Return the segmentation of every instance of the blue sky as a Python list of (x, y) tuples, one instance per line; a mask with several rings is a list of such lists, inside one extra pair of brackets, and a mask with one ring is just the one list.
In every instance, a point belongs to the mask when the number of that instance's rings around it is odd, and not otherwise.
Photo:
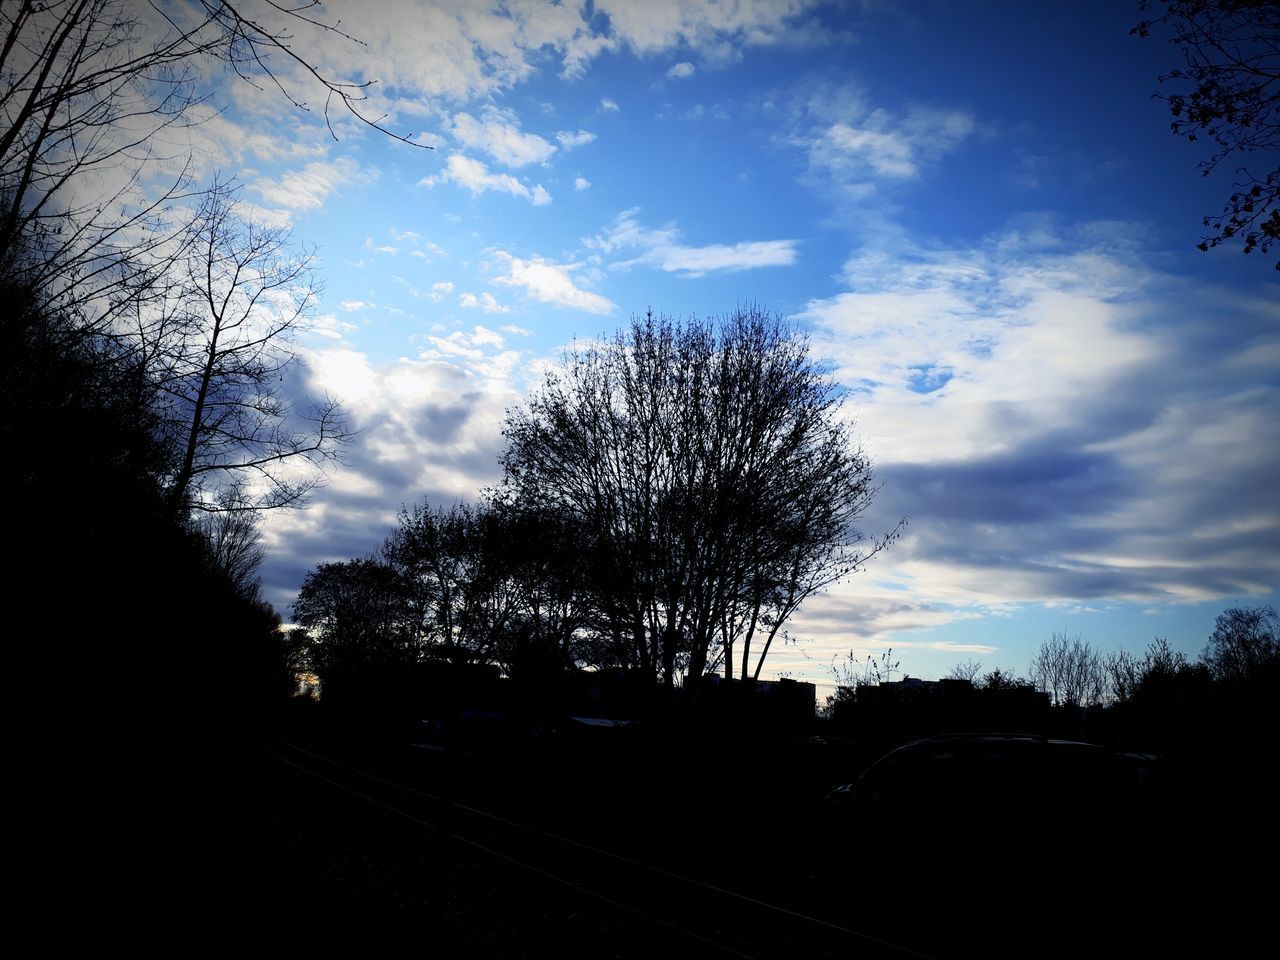
[[(799, 320), (850, 395), (847, 409), (883, 483), (868, 533), (909, 515), (907, 535), (850, 581), (809, 602), (791, 622), (798, 643), (771, 654), (772, 671), (829, 683), (832, 659), (893, 649), (906, 673), (933, 678), (965, 658), (1024, 672), (1035, 648), (1057, 630), (1138, 651), (1156, 635), (1195, 655), (1224, 606), (1275, 602), (1280, 566), (1276, 477), (1280, 303), (1271, 261), (1230, 248), (1198, 253), (1199, 224), (1229, 193), (1229, 171), (1204, 179), (1194, 167), (1203, 149), (1172, 136), (1155, 78), (1178, 63), (1165, 37), (1132, 38), (1137, 4), (702, 2), (527, 3), (328, 3), (326, 13), (367, 45), (299, 28), (297, 48), (334, 75), (379, 81), (365, 107), (431, 151), (393, 142), (334, 112), (336, 141), (319, 106), (307, 114), (227, 74), (209, 88), (217, 114), (196, 132), (202, 172), (236, 176), (260, 218), (291, 225), (297, 241), (317, 247), (326, 289), (304, 340), (311, 388), (340, 396), (363, 432), (307, 510), (269, 518), (265, 592), (286, 612), (308, 567), (374, 551), (403, 503), (468, 500), (497, 478), (502, 419), (573, 339), (610, 333), (644, 310), (708, 317), (752, 300)], [(281, 63), (281, 76), (306, 99), (307, 79)]]

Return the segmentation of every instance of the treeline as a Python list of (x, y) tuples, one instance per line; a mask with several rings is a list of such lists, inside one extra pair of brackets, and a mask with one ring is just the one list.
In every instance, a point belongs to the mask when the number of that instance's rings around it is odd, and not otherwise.
[(519, 509), (497, 499), (473, 505), (459, 504), (446, 508), (423, 505), (401, 511), (397, 526), (374, 555), (343, 562), (322, 563), (307, 574), (293, 608), (293, 620), (307, 630), (297, 638), (311, 668), (324, 677), (369, 667), (394, 667), (436, 661), (461, 665), (494, 664), (510, 677), (559, 671), (578, 666), (619, 666), (627, 662), (627, 648), (590, 628), (599, 622), (589, 598), (594, 579), (590, 537), (572, 518), (546, 511)]
[(958, 665), (938, 684), (880, 686), (895, 676), (898, 666), (889, 653), (846, 667), (826, 710), (836, 726), (889, 740), (941, 732), (980, 729), (1053, 734), (1172, 756), (1200, 770), (1216, 769), (1233, 778), (1257, 765), (1243, 759), (1251, 752), (1273, 755), (1276, 724), (1273, 706), (1280, 691), (1280, 619), (1272, 606), (1228, 609), (1218, 616), (1203, 653), (1195, 659), (1171, 647), (1165, 638), (1156, 638), (1139, 655), (1126, 650), (1102, 651), (1081, 637), (1057, 633), (1038, 647), (1025, 675), (1003, 669), (985, 670), (977, 659)]

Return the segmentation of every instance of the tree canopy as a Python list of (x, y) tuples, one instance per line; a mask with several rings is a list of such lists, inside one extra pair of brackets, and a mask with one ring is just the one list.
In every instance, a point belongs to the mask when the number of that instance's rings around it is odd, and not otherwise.
[(838, 388), (810, 357), (806, 338), (779, 317), (750, 305), (720, 319), (680, 321), (649, 313), (615, 336), (571, 350), (524, 407), (508, 414), (503, 497), (572, 517), (580, 524), (593, 573), (588, 586), (598, 626), (622, 663), (673, 684), (679, 674), (692, 684), (707, 670), (723, 669), (726, 677), (758, 678), (766, 656), (789, 618), (804, 600), (857, 569), (892, 540), (900, 527), (868, 541), (855, 525), (877, 493), (868, 456), (853, 442)]

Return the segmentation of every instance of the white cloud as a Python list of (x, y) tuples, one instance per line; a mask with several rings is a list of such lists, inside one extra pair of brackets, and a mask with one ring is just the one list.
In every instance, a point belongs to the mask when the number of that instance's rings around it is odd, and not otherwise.
[(535, 206), (550, 203), (551, 196), (542, 185), (536, 185), (531, 189), (508, 173), (491, 173), (483, 162), (455, 152), (449, 158), (444, 172), (424, 178), (418, 183), (430, 187), (446, 182), (451, 182), (467, 189), (475, 196), (491, 191), (506, 193), (525, 198)]
[(601, 99), (600, 104), (601, 109), (607, 112), (616, 112), (620, 110), (619, 104), (612, 98), (605, 97)]
[(309, 325), (307, 332), (329, 340), (341, 341), (345, 335), (356, 331), (360, 328), (355, 324), (341, 320), (332, 314), (319, 314)]
[(364, 245), (364, 249), (392, 256), (396, 255), (400, 252), (400, 248), (390, 245), (375, 245), (371, 237), (367, 237)]
[(459, 295), (459, 305), (464, 308), (471, 309), (481, 309), (486, 313), (505, 313), (510, 312), (511, 307), (498, 303), (491, 293), (484, 292), (478, 295), (469, 292), (465, 292)]
[(367, 301), (359, 300), (346, 300), (341, 302), (340, 306), (344, 311), (351, 312), (375, 308), (376, 304)]
[(454, 283), (446, 281), (441, 281), (432, 284), (429, 296), (431, 300), (439, 302), (454, 289)]
[(583, 191), (589, 189), (591, 186), (591, 182), (583, 177), (576, 177), (574, 183), (574, 189), (577, 191)]
[(576, 133), (569, 131), (557, 131), (556, 137), (563, 149), (567, 151), (590, 143), (597, 139), (596, 134), (588, 131), (579, 129)]
[(556, 151), (556, 147), (538, 135), (521, 131), (519, 121), (514, 112), (489, 105), (483, 108), (481, 120), (461, 111), (455, 115), (450, 129), (454, 138), (465, 146), (484, 151), (504, 166), (515, 168), (545, 161)]
[(390, 278), (391, 281), (401, 286), (412, 296), (416, 298), (420, 298), (424, 296), (423, 292), (405, 278), (399, 275), (392, 275)]
[(657, 229), (649, 229), (642, 226), (637, 219), (638, 209), (633, 209), (620, 214), (606, 231), (583, 241), (588, 248), (606, 254), (629, 250), (639, 251), (637, 256), (615, 262), (613, 267), (623, 269), (639, 264), (694, 277), (714, 272), (726, 272), (773, 266), (788, 266), (796, 262), (796, 240), (745, 241), (732, 244), (714, 244), (697, 247), (680, 243), (680, 231), (673, 224)]
[(790, 106), (794, 128), (792, 141), (807, 152), (811, 171), (856, 195), (868, 195), (879, 183), (910, 180), (921, 176), (924, 170), (961, 145), (978, 127), (970, 111), (913, 105), (896, 114), (882, 108), (871, 108), (862, 94), (848, 86), (821, 85), (802, 92)]
[(309, 210), (321, 207), (331, 194), (348, 184), (368, 184), (377, 178), (377, 170), (362, 168), (354, 161), (344, 157), (331, 162), (318, 161), (307, 164), (302, 170), (287, 172), (277, 180), (264, 177), (254, 182), (252, 188), (268, 202), (293, 211)]
[[(857, 258), (847, 270), (855, 289), (811, 303), (800, 319), (813, 327), (815, 353), (834, 362), (837, 380), (851, 387), (860, 432), (885, 483), (876, 507), (883, 519), (909, 514), (914, 523), (875, 571), (924, 602), (956, 609), (975, 604), (988, 609), (1017, 604), (1206, 600), (1263, 591), (1280, 577), (1280, 560), (1264, 544), (1280, 534), (1280, 514), (1273, 499), (1274, 451), (1280, 448), (1280, 406), (1249, 377), (1220, 373), (1235, 344), (1276, 345), (1278, 310), (1222, 291), (1196, 291), (1128, 256), (1109, 239), (1095, 250), (1068, 234), (1036, 247), (1023, 236), (1016, 244), (998, 237), (977, 248)], [(1187, 335), (1228, 313), (1234, 319), (1232, 336)]]
[(494, 283), (524, 288), (529, 296), (542, 302), (602, 315), (612, 313), (616, 306), (606, 297), (578, 288), (569, 274), (581, 267), (580, 263), (556, 264), (535, 256), (529, 260), (517, 258), (501, 250), (496, 255), (507, 263), (507, 274), (495, 279)]
[(666, 76), (673, 79), (686, 78), (691, 76), (696, 72), (693, 64), (686, 61), (682, 61), (674, 65), (666, 72)]
[(718, 3), (683, 0), (647, 0), (643, 4), (630, 0), (597, 0), (596, 9), (607, 13), (614, 34), (619, 41), (641, 54), (651, 54), (687, 46), (721, 58), (733, 58), (743, 47), (772, 45), (811, 37), (812, 29), (804, 26), (800, 20), (806, 12), (817, 5), (816, 0), (775, 0), (771, 2)]
[[(519, 130), (517, 124), (489, 123), (485, 111), (470, 110), (454, 125), (444, 104), (494, 103), (507, 92), (558, 64), (562, 77), (580, 77), (602, 53), (627, 49), (644, 56), (694, 49), (705, 62), (733, 60), (749, 47), (786, 43), (824, 42), (809, 12), (820, 0), (653, 0), (640, 5), (629, 0), (604, 0), (600, 3), (513, 0), (499, 4), (459, 3), (452, 0), (328, 0), (317, 18), (342, 30), (311, 29), (285, 10), (266, 5), (255, 13), (263, 30), (294, 33), (307, 49), (307, 60), (323, 75), (355, 83), (376, 79), (376, 85), (364, 88), (363, 112), (425, 147), (442, 148), (449, 130), (471, 141), (466, 149), (492, 151), (494, 163), (533, 164), (552, 147), (545, 139)], [(229, 84), (226, 97), (240, 115), (255, 120), (255, 126), (226, 135), (216, 132), (218, 116), (211, 108), (209, 124), (197, 130), (209, 157), (235, 156), (237, 165), (248, 150), (272, 162), (285, 156), (320, 160), (329, 146), (328, 120), (340, 141), (358, 138), (365, 129), (342, 109), (324, 110), (326, 91), (301, 64), (280, 62), (275, 75), (295, 99), (314, 105), (312, 112), (281, 117), (279, 98), (263, 96), (249, 84)], [(616, 99), (603, 97), (600, 110), (618, 110)], [(421, 130), (422, 120), (441, 121), (441, 130)], [(264, 189), (280, 189), (287, 185), (263, 182)], [(362, 41), (358, 46), (345, 34), (348, 29)]]
[(500, 327), (502, 331), (515, 336), (528, 337), (533, 335), (532, 331), (525, 328), (510, 324)]
[[(505, 342), (504, 338), (494, 331), (480, 325), (476, 325), (473, 329), (472, 339), (475, 344), (482, 346), (490, 346), (500, 349), (505, 346)], [(493, 298), (486, 294), (481, 294), (483, 300), (486, 296), (491, 302)]]
[(341, 465), (331, 470), (330, 481), (305, 511), (279, 511), (266, 519), (263, 532), (270, 556), (263, 570), (266, 594), (277, 609), (286, 610), (296, 594), (304, 570), (319, 562), (362, 556), (375, 549), (394, 524), (400, 504), (474, 500), (481, 488), (495, 482), (500, 475), (501, 427), (507, 410), (519, 405), (528, 378), (523, 354), (501, 349), (501, 336), (481, 326), (471, 331), (426, 339), (421, 355), (380, 365), (349, 345), (332, 342), (305, 353), (313, 393), (340, 396), (358, 432)]

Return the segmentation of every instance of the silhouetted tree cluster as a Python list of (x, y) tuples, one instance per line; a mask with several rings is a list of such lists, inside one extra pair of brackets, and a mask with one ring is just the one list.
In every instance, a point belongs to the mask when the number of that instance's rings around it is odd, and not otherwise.
[[(94, 700), (108, 699), (142, 723), (149, 708), (156, 723), (186, 697), (228, 707), (229, 722), (240, 723), (288, 690), (277, 617), (260, 598), (256, 569), (262, 555), (254, 523), (246, 516), (227, 516), (212, 524), (174, 515), (168, 505), (168, 478), (180, 452), (165, 444), (160, 418), (152, 405), (149, 372), (136, 355), (111, 339), (83, 335), (74, 318), (56, 312), (31, 291), (0, 281), (0, 440), (14, 461), (0, 479), (0, 494), (9, 512), (9, 543), (21, 560), (11, 572), (10, 587), (42, 634), (53, 628), (66, 638), (55, 647), (64, 667), (32, 673), (51, 682), (45, 693)], [(23, 649), (39, 664), (50, 654), (33, 638)]]
[(1070, 637), (1063, 633), (1055, 633), (1050, 640), (1043, 643), (1033, 658), (1029, 671), (1029, 678), (1036, 688), (1049, 694), (1054, 706), (1086, 707), (1102, 703), (1105, 699), (1106, 675), (1103, 655), (1078, 635)]
[(510, 675), (583, 666), (623, 668), (670, 688), (681, 675), (689, 688), (706, 672), (723, 669), (726, 678), (757, 679), (769, 651), (800, 602), (858, 568), (891, 541), (897, 530), (866, 543), (854, 524), (876, 493), (868, 459), (850, 441), (835, 385), (810, 360), (806, 340), (781, 320), (750, 306), (718, 321), (678, 323), (649, 313), (613, 338), (569, 354), (524, 407), (508, 414), (503, 482), (481, 505), (408, 509), (376, 558), (322, 566), (309, 573), (293, 611), (308, 629), (318, 668), (361, 658), (412, 663), (428, 659), (498, 664)]
[(554, 515), (517, 510), (495, 501), (474, 505), (458, 504), (448, 508), (418, 506), (401, 511), (398, 525), (375, 556), (321, 565), (308, 572), (293, 608), (295, 621), (307, 629), (311, 664), (321, 675), (371, 665), (408, 665), (430, 661), (498, 665), (510, 676), (541, 670), (558, 671), (577, 664), (598, 664), (594, 647), (581, 633), (587, 624), (579, 585), (586, 573), (571, 523)]
[[(234, 185), (217, 180), (205, 190), (194, 190), (181, 129), (195, 127), (210, 114), (204, 103), (210, 72), (230, 68), (250, 83), (273, 88), (294, 106), (305, 107), (303, 91), (318, 91), (360, 121), (382, 129), (360, 110), (367, 83), (348, 84), (325, 75), (306, 59), (296, 32), (337, 33), (313, 3), (287, 7), (257, 0), (177, 5), (137, 5), (125, 0), (20, 0), (0, 10), (0, 329), (3, 371), (0, 436), (14, 465), (3, 480), (20, 567), (14, 584), (47, 629), (64, 635), (65, 667), (35, 675), (76, 679), (67, 689), (97, 695), (121, 684), (120, 709), (142, 716), (160, 694), (201, 694), (210, 702), (258, 702), (262, 689), (285, 690), (297, 643), (286, 641), (258, 592), (257, 510), (300, 504), (349, 433), (340, 409), (328, 398), (313, 403), (296, 390), (292, 336), (308, 318), (317, 290), (311, 255), (295, 248), (287, 231), (258, 224), (241, 208)], [(115, 643), (90, 642), (105, 631)]]
[[(96, 894), (76, 908), (87, 927), (145, 908), (148, 928), (184, 909), (203, 912), (221, 896), (202, 884), (243, 868), (231, 851), (251, 849), (255, 840), (238, 817), (254, 753), (243, 749), (290, 691), (300, 649), (259, 594), (257, 510), (299, 504), (348, 433), (340, 409), (329, 399), (312, 404), (296, 388), (291, 336), (307, 318), (316, 292), (309, 254), (295, 250), (287, 233), (252, 221), (227, 183), (196, 190), (183, 130), (215, 115), (204, 103), (210, 75), (229, 69), (300, 107), (317, 90), (361, 121), (377, 126), (360, 105), (366, 86), (328, 78), (306, 59), (298, 36), (333, 32), (315, 4), (284, 5), (265, 0), (143, 4), (127, 0), (6, 0), (0, 7), (0, 435), (8, 468), (0, 474), (9, 556), (11, 714), (21, 723), (17, 754), (38, 760), (50, 845), (41, 858), (59, 870), (73, 849), (79, 880)], [(87, 872), (131, 863), (142, 884)], [(48, 787), (53, 750), (65, 773)]]

